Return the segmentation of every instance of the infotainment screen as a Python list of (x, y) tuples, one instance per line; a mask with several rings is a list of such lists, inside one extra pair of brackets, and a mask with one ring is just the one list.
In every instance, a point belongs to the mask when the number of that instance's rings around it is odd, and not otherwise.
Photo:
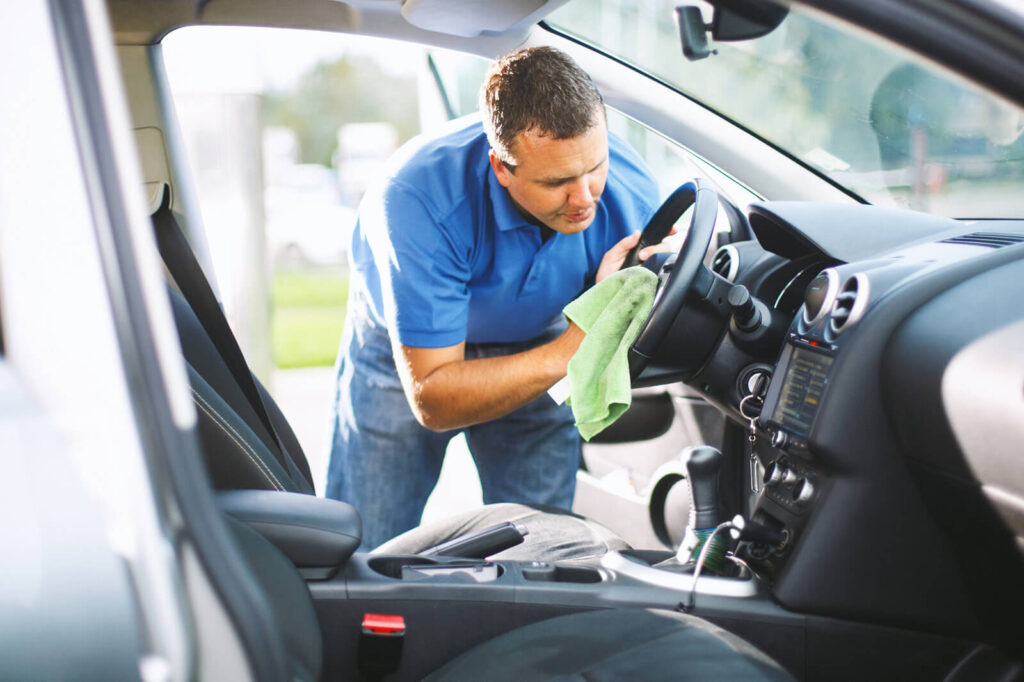
[(807, 437), (821, 398), (833, 360), (830, 355), (792, 346), (790, 356), (777, 402), (771, 416), (771, 420), (796, 436)]

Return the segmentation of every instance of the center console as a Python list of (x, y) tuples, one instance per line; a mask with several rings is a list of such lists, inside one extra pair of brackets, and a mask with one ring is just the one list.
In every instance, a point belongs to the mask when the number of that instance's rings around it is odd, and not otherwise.
[[(401, 667), (389, 680), (418, 680), (451, 658), (489, 639), (526, 624), (569, 613), (604, 608), (635, 608), (680, 609), (692, 586), (692, 576), (659, 569), (656, 564), (672, 559), (674, 552), (613, 552), (599, 559), (570, 562), (518, 561), (355, 553), (332, 580), (309, 582), (326, 643), (330, 642), (324, 679), (356, 679), (362, 618), (366, 613), (401, 614), (406, 628)], [(702, 575), (697, 582), (697, 599), (693, 613), (734, 631), (785, 664), (788, 651), (799, 650), (803, 619), (774, 604), (762, 582), (748, 572), (737, 578)], [(769, 631), (774, 642), (763, 639)]]
[(827, 340), (820, 328), (801, 325), (788, 334), (761, 410), (760, 424), (771, 436), (770, 454), (764, 468), (761, 493), (751, 519), (781, 532), (782, 540), (776, 543), (754, 542), (747, 547), (747, 555), (754, 565), (773, 577), (784, 562), (789, 549), (801, 530), (826, 484), (825, 476), (816, 462), (808, 445), (811, 429), (826, 388), (838, 348)]
[[(695, 538), (694, 546), (678, 552), (657, 550), (609, 552), (605, 556), (567, 561), (505, 561), (492, 545), (476, 560), (431, 550), (412, 555), (355, 553), (332, 579), (309, 582), (327, 642), (334, 648), (325, 678), (354, 677), (353, 666), (368, 635), (359, 628), (365, 614), (391, 614), (402, 617), (407, 633), (402, 648), (402, 665), (389, 679), (416, 679), (462, 651), (519, 626), (571, 612), (608, 608), (653, 608), (691, 612), (726, 627), (785, 664), (802, 648), (803, 616), (785, 611), (771, 600), (767, 585), (741, 560), (719, 555), (716, 574), (708, 560), (702, 573), (694, 570), (694, 560), (705, 541), (721, 549), (708, 535), (718, 526), (718, 473), (722, 455), (712, 447), (692, 447), (687, 465), (691, 504), (689, 536)], [(480, 543), (472, 536), (445, 544), (474, 548)], [(502, 535), (488, 528), (477, 535), (496, 537)]]
[[(792, 651), (801, 651), (802, 617), (785, 611), (771, 600), (766, 583), (740, 561), (726, 560), (726, 569), (716, 574), (710, 569), (695, 577), (690, 551), (626, 551), (569, 561), (518, 561), (501, 559), (501, 546), (512, 547), (529, 531), (510, 522), (411, 555), (355, 553), (360, 540), (359, 516), (350, 505), (316, 497), (272, 491), (235, 491), (218, 493), (218, 503), (227, 515), (261, 533), (289, 558), (307, 580), (324, 638), (325, 658), (324, 679), (358, 679), (367, 650), (388, 651), (397, 664), (388, 680), (417, 680), (475, 645), (520, 626), (567, 613), (604, 608), (651, 608), (688, 611), (726, 627), (785, 664)], [(712, 448), (695, 448), (690, 458), (691, 519), (713, 527), (717, 522), (717, 461), (722, 455)], [(394, 634), (367, 632), (367, 617), (376, 622), (402, 621), (402, 644), (396, 648)]]
[(785, 565), (789, 554), (814, 509), (823, 499), (829, 481), (810, 444), (813, 429), (827, 391), (837, 357), (846, 338), (841, 336), (845, 327), (834, 324), (832, 311), (841, 295), (840, 275), (835, 268), (825, 270), (809, 283), (804, 294), (804, 304), (787, 332), (760, 410), (758, 422), (762, 432), (770, 436), (770, 447), (751, 448), (764, 466), (760, 493), (751, 516), (752, 520), (776, 531), (781, 540), (770, 542), (751, 542), (747, 548), (747, 556), (754, 566), (770, 578), (776, 577)]

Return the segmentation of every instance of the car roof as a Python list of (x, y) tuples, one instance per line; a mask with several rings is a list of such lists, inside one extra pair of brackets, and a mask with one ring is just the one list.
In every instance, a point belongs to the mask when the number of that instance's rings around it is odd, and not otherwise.
[(116, 41), (120, 44), (145, 44), (158, 42), (167, 33), (177, 28), (193, 25), (240, 25), (314, 29), (384, 36), (445, 47), (457, 42), (465, 48), (466, 40), (479, 37), (484, 44), (494, 42), (506, 49), (522, 43), (532, 26), (569, 0), (348, 0), (290, 0), (286, 3), (269, 0), (109, 0), (107, 4)]
[[(385, 37), (495, 57), (525, 44), (535, 24), (570, 0), (320, 0), (106, 0), (113, 32), (118, 45), (154, 44), (175, 28), (196, 25), (231, 25), (313, 29)], [(1020, 104), (1024, 104), (1024, 82), (1019, 79), (1024, 41), (1024, 8), (1015, 0), (949, 0), (939, 4), (893, 3), (889, 0), (798, 0), (802, 4), (852, 22), (914, 50)]]

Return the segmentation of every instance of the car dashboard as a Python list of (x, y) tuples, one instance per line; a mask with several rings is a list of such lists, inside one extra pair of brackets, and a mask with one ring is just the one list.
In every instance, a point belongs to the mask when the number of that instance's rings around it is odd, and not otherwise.
[[(786, 321), (774, 356), (720, 351), (731, 344), (727, 333), (714, 357), (689, 382), (742, 423), (751, 415), (738, 403), (752, 392), (759, 411), (752, 437), (751, 518), (781, 533), (782, 542), (747, 544), (747, 561), (773, 584), (773, 596), (782, 606), (795, 611), (953, 633), (984, 633), (1006, 644), (1021, 640), (1021, 626), (1012, 622), (1024, 603), (1024, 567), (1020, 552), (1024, 528), (1024, 469), (1020, 465), (1020, 445), (1024, 440), (1024, 367), (1020, 339), (1024, 294), (1024, 221), (960, 221), (892, 209), (793, 202), (752, 204), (747, 217), (756, 239), (719, 248), (711, 264), (714, 273), (745, 287)], [(735, 385), (709, 378), (736, 375)], [(758, 384), (750, 378), (761, 374), (770, 380)]]

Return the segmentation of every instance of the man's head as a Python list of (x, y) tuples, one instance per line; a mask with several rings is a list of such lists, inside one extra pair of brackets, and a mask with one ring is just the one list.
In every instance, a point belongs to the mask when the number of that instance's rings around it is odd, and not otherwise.
[(565, 54), (552, 48), (538, 47), (517, 51), (495, 62), (487, 73), (480, 95), (480, 108), (491, 148), (490, 161), (499, 183), (506, 188), (518, 209), (555, 231), (570, 234), (584, 230), (593, 220), (608, 170), (608, 144), (603, 102), (591, 79)]

